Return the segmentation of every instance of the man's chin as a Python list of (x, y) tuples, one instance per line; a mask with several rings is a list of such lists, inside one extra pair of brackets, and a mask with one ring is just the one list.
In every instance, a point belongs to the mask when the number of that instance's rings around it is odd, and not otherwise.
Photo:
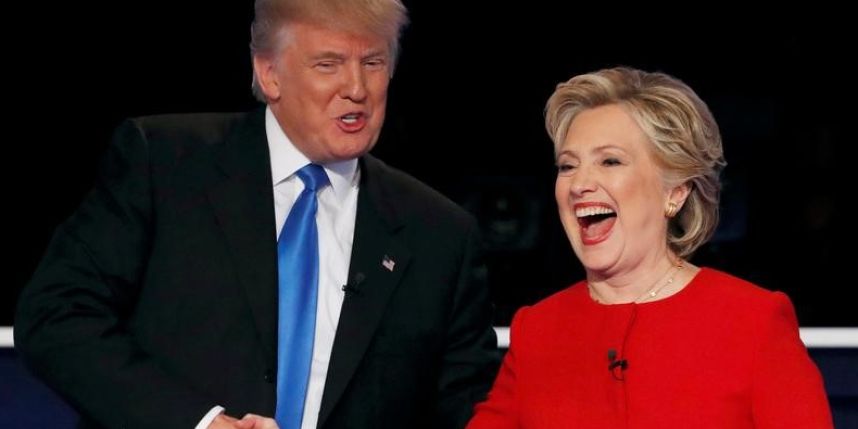
[(330, 151), (316, 158), (310, 158), (314, 163), (324, 164), (347, 161), (359, 158), (369, 152), (369, 147), (353, 150), (342, 150)]
[(332, 162), (349, 160), (358, 158), (366, 154), (374, 147), (375, 143), (364, 140), (363, 141), (353, 142), (345, 141), (340, 144), (338, 144), (331, 148), (330, 154), (332, 158)]

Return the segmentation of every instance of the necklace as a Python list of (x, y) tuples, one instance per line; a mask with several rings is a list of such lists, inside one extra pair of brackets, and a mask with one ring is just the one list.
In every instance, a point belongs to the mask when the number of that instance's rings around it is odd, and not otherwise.
[[(678, 272), (681, 271), (684, 266), (684, 261), (680, 258), (670, 271), (667, 272), (671, 275), (666, 282), (662, 283), (657, 282), (648, 290), (630, 302), (632, 303), (642, 303), (650, 300), (654, 298), (666, 287), (672, 284)], [(600, 303), (607, 304), (609, 303), (588, 281), (587, 285), (594, 300)]]

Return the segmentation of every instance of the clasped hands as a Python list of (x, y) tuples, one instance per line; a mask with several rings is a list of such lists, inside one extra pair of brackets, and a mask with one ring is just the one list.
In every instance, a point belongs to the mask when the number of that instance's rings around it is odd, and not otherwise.
[(235, 418), (222, 413), (216, 417), (208, 427), (210, 429), (280, 429), (274, 419), (251, 414), (246, 415), (240, 419)]

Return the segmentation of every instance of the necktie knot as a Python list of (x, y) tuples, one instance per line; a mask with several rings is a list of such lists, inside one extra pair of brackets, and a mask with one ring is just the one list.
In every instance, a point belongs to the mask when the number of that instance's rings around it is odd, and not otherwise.
[(323, 167), (317, 164), (310, 163), (303, 167), (296, 173), (304, 184), (306, 188), (314, 192), (329, 184), (329, 179)]

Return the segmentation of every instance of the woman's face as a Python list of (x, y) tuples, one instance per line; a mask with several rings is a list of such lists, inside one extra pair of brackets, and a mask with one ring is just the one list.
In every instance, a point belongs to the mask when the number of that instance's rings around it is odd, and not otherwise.
[(651, 153), (651, 143), (632, 117), (619, 105), (607, 105), (583, 111), (571, 123), (565, 140), (559, 148), (557, 158), (558, 172), (555, 191), (561, 221), (576, 254), (586, 269), (608, 275), (633, 269), (649, 258), (655, 258), (665, 253), (667, 248), (666, 240), (667, 220), (664, 212), (672, 192), (664, 184), (661, 170)]

